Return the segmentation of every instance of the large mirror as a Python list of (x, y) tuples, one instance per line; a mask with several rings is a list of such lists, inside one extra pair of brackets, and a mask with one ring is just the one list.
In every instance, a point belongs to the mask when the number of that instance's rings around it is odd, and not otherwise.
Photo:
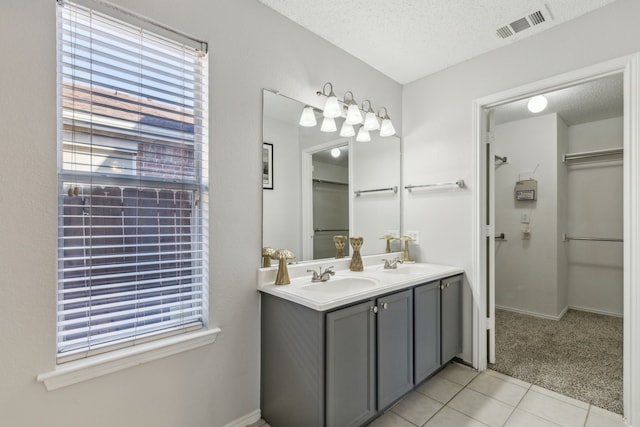
[[(335, 257), (334, 236), (363, 237), (365, 241), (360, 254), (367, 255), (385, 252), (386, 242), (382, 237), (390, 233), (397, 236), (400, 230), (401, 206), (400, 200), (401, 154), (400, 137), (381, 137), (375, 132), (371, 132), (371, 142), (357, 142), (354, 137), (339, 137), (339, 131), (321, 132), (322, 113), (316, 110), (318, 126), (306, 127), (298, 125), (304, 105), (298, 101), (264, 89), (263, 99), (263, 245), (277, 249), (285, 248), (294, 252), (297, 261), (302, 261)], [(400, 242), (392, 241), (392, 251), (400, 250)], [(345, 246), (345, 255), (349, 257), (350, 249), (348, 242)], [(338, 131), (343, 121), (339, 117), (336, 121)]]

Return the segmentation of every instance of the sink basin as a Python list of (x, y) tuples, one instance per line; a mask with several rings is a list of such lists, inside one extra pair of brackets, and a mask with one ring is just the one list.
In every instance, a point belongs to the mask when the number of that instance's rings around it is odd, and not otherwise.
[(367, 291), (372, 289), (379, 285), (378, 281), (374, 279), (365, 277), (343, 276), (335, 276), (325, 282), (311, 282), (310, 278), (304, 278), (293, 280), (291, 285), (280, 288), (285, 292), (319, 301), (330, 301), (334, 299)]

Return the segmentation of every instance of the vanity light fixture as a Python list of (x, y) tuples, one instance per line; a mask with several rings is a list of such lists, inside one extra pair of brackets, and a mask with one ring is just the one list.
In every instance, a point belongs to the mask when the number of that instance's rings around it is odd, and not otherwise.
[[(353, 136), (355, 132), (353, 125), (363, 124), (360, 128), (355, 141), (360, 141), (367, 142), (371, 140), (370, 131), (380, 130), (380, 136), (383, 137), (395, 135), (396, 131), (389, 117), (386, 107), (382, 107), (377, 114), (373, 110), (371, 101), (366, 99), (359, 108), (355, 100), (353, 92), (349, 91), (346, 92), (343, 100), (338, 99), (335, 94), (331, 82), (326, 82), (321, 91), (317, 91), (316, 95), (327, 97), (323, 111), (324, 118), (320, 130), (324, 132), (335, 132), (337, 128), (334, 118), (345, 116), (343, 106), (346, 106), (346, 117), (340, 131), (340, 137), (346, 137)], [(310, 114), (303, 111), (300, 121), (300, 125), (309, 127), (313, 126), (311, 118), (304, 120), (305, 114)], [(313, 114), (313, 107), (304, 107), (309, 108)], [(365, 110), (365, 103), (368, 103), (368, 108)], [(380, 114), (384, 109), (384, 115)]]
[(355, 136), (355, 131), (352, 125), (347, 123), (347, 121), (344, 121), (341, 127), (340, 134), (338, 134), (342, 137), (350, 137)]
[(305, 106), (299, 121), (299, 124), (304, 127), (313, 127), (317, 125), (317, 122), (314, 110), (314, 108), (310, 106)]
[(356, 139), (356, 141), (361, 142), (370, 142), (371, 138), (369, 132), (362, 125), (359, 130)]
[(529, 111), (533, 113), (537, 113), (541, 112), (547, 107), (548, 103), (547, 98), (543, 95), (539, 95), (532, 97), (529, 101), (527, 105)]
[(389, 117), (387, 112), (386, 107), (381, 107), (383, 108), (385, 112), (384, 116), (380, 116), (382, 117), (382, 122), (380, 128), (380, 136), (384, 137), (389, 136), (395, 135), (396, 132), (394, 127)]
[(333, 118), (324, 117), (320, 130), (323, 132), (335, 132), (337, 129), (336, 122), (335, 124), (335, 119)]
[[(331, 118), (331, 119), (339, 117), (342, 115), (342, 108), (333, 90), (331, 82), (327, 82), (323, 87), (321, 94), (327, 96), (323, 112), (323, 116), (326, 118)], [(329, 88), (329, 94), (327, 95), (325, 91), (328, 84)]]
[[(365, 130), (369, 131), (378, 130), (380, 127), (378, 120), (372, 108), (370, 100), (364, 100), (362, 104), (362, 110), (366, 112), (364, 120), (364, 125)], [(364, 105), (366, 101), (370, 105), (366, 111)]]

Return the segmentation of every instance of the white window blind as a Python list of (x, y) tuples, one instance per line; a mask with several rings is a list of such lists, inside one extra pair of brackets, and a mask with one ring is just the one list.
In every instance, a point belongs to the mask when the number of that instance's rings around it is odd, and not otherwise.
[(208, 242), (207, 60), (205, 52), (78, 5), (65, 1), (58, 8), (58, 168), (59, 172), (57, 334), (59, 362), (162, 336), (202, 327), (207, 320)]

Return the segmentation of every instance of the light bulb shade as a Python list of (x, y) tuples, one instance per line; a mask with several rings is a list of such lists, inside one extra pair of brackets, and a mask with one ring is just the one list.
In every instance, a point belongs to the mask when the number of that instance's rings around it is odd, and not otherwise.
[(356, 141), (361, 142), (370, 142), (371, 138), (369, 133), (364, 127), (360, 127), (356, 139)]
[(351, 103), (348, 107), (346, 118), (345, 122), (348, 124), (353, 125), (359, 124), (363, 122), (363, 118), (361, 113), (356, 103)]
[(303, 126), (304, 127), (313, 127), (317, 125), (317, 122), (315, 114), (313, 107), (308, 106), (304, 107), (304, 108), (299, 121), (299, 125)]
[(396, 132), (394, 127), (390, 119), (389, 119), (387, 115), (382, 121), (380, 128), (380, 136), (385, 137), (395, 135)]
[(340, 134), (338, 134), (342, 137), (350, 137), (355, 136), (355, 131), (352, 125), (348, 124), (345, 120), (341, 127)]
[(332, 92), (327, 99), (324, 108), (323, 112), (323, 116), (327, 118), (334, 118), (338, 117), (342, 115), (342, 109), (338, 100), (336, 96)]
[(381, 127), (376, 116), (374, 112), (370, 111), (366, 113), (364, 120), (364, 128), (368, 131), (377, 130)]
[(336, 123), (334, 118), (329, 118), (325, 117), (323, 120), (320, 130), (323, 132), (335, 132), (337, 129)]
[(528, 106), (529, 111), (533, 113), (538, 113), (544, 110), (547, 106), (548, 102), (545, 96), (541, 95), (537, 95), (530, 99), (527, 106)]

